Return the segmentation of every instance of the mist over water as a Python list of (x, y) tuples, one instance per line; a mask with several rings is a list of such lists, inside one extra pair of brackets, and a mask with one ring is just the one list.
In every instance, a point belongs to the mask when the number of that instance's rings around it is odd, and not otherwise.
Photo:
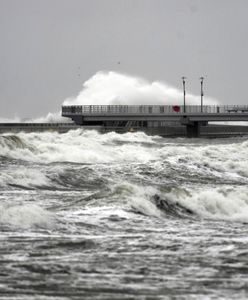
[(0, 201), (1, 250), (0, 299), (35, 299), (57, 299), (231, 299), (247, 299), (247, 275), (248, 171), (248, 142), (246, 138), (236, 138), (212, 140), (198, 139), (167, 139), (156, 136), (148, 136), (141, 132), (121, 134), (112, 133), (100, 134), (95, 131), (76, 130), (61, 134), (53, 132), (6, 134), (0, 135)]

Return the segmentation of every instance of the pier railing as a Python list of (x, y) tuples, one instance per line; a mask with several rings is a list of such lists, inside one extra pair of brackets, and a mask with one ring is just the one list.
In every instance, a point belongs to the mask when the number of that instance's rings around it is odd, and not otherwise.
[[(114, 115), (118, 114), (122, 115), (141, 114), (179, 114), (184, 113), (184, 107), (176, 105), (175, 106), (171, 105), (75, 105), (71, 106), (62, 106), (62, 116), (71, 115), (83, 115), (107, 114)], [(188, 114), (205, 113), (203, 114), (230, 113), (248, 113), (248, 105), (211, 105), (203, 106), (195, 105), (185, 106), (185, 112)]]

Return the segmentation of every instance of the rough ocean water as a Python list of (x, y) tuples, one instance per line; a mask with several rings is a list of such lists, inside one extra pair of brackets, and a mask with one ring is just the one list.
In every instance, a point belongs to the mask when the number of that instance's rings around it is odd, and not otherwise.
[(116, 134), (110, 133), (102, 135), (94, 131), (76, 130), (63, 134), (53, 132), (6, 134), (0, 135), (0, 267), (0, 299), (43, 299), (248, 299), (248, 237), (247, 233), (248, 213), (248, 138), (208, 139), (169, 139), (137, 133)]

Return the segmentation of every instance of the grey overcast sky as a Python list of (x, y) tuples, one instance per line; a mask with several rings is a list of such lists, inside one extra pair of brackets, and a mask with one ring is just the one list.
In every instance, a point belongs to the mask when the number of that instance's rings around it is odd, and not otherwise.
[(187, 87), (191, 93), (199, 94), (199, 76), (206, 75), (205, 91), (208, 96), (216, 98), (223, 104), (247, 104), (248, 74), (248, 0), (38, 0), (0, 0), (0, 117), (12, 117), (16, 115), (23, 117), (35, 117), (59, 110), (64, 99), (78, 94), (82, 88), (83, 82), (101, 70), (110, 70), (142, 77), (152, 81), (163, 81), (181, 90), (181, 75), (188, 76)]

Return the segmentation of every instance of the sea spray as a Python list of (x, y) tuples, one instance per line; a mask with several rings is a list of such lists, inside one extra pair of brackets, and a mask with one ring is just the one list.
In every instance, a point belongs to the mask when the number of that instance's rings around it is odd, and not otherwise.
[[(94, 75), (83, 83), (83, 88), (76, 97), (69, 97), (63, 101), (63, 105), (182, 105), (182, 90), (172, 86), (165, 82), (159, 80), (151, 82), (138, 76), (129, 75), (112, 71), (99, 71)], [(56, 112), (50, 112), (46, 115), (35, 118), (27, 118), (23, 119), (17, 115), (13, 118), (0, 118), (1, 123), (14, 123), (18, 122), (31, 123), (70, 123), (72, 122), (70, 118), (62, 117), (60, 109)], [(191, 93), (187, 93), (187, 105), (199, 105), (199, 96)], [(211, 97), (204, 97), (204, 105), (215, 105), (219, 103), (219, 101)]]
[(14, 226), (18, 228), (24, 229), (38, 227), (38, 228), (51, 229), (56, 226), (56, 217), (51, 213), (47, 211), (41, 207), (35, 204), (23, 204), (16, 205), (0, 204), (0, 225), (2, 224), (6, 225), (6, 224)]
[[(74, 98), (69, 98), (64, 101), (63, 105), (178, 105), (182, 104), (182, 91), (163, 82), (158, 81), (150, 82), (142, 78), (116, 72), (112, 71), (106, 72), (102, 71), (97, 73), (84, 83), (82, 91)], [(199, 97), (188, 92), (187, 97), (187, 105), (199, 105)], [(216, 99), (205, 97), (204, 102), (207, 105), (219, 103)]]

